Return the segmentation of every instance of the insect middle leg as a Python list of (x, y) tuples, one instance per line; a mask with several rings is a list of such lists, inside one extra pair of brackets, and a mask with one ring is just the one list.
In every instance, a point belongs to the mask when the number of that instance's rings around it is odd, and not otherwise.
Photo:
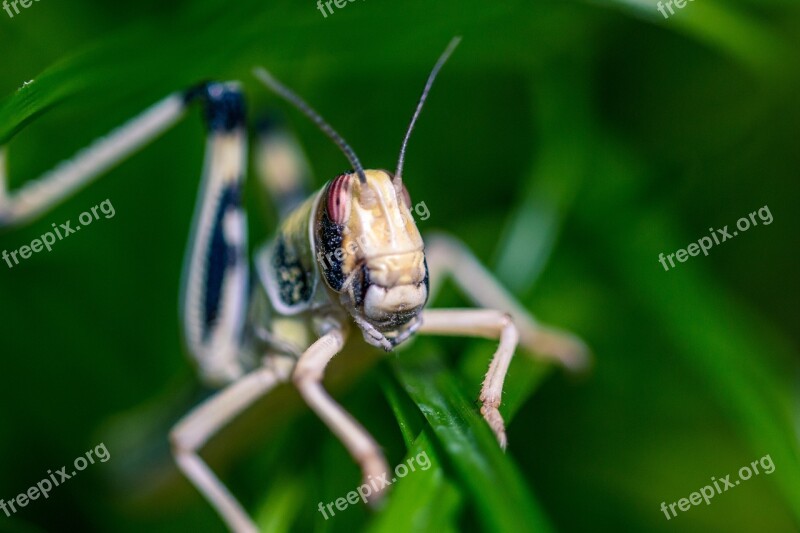
[(291, 370), (284, 360), (276, 359), (277, 363), (261, 367), (244, 376), (197, 407), (176, 424), (170, 433), (170, 440), (176, 462), (183, 473), (205, 497), (218, 512), (230, 529), (238, 533), (253, 533), (259, 530), (239, 503), (198, 454), (202, 447), (229, 422), (259, 398), (267, 394), (280, 383), (288, 380)]

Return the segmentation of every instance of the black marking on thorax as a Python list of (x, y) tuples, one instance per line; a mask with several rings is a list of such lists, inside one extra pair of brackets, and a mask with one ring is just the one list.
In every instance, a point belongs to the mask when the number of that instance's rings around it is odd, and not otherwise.
[(286, 242), (286, 236), (280, 233), (276, 238), (271, 259), (277, 285), (279, 298), (284, 305), (291, 307), (309, 301), (313, 295), (313, 274), (306, 269), (292, 246)]

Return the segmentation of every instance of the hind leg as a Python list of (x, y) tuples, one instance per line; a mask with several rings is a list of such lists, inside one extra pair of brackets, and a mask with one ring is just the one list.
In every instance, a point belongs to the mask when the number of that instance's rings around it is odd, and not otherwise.
[(188, 99), (182, 94), (176, 93), (165, 98), (137, 116), (79, 152), (70, 160), (64, 161), (40, 177), (29, 181), (18, 190), (11, 192), (7, 190), (6, 157), (6, 146), (0, 147), (0, 228), (6, 226), (13, 227), (30, 221), (71, 195), (171, 127), (184, 115)]

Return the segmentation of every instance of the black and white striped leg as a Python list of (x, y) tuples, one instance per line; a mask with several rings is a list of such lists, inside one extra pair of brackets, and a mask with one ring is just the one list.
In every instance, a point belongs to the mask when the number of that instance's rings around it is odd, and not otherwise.
[(247, 222), (242, 200), (247, 160), (247, 141), (244, 100), (238, 85), (231, 83), (209, 83), (194, 89), (192, 97), (203, 101), (208, 132), (205, 161), (184, 262), (181, 297), (181, 311), (185, 340), (202, 378), (208, 385), (219, 386), (232, 382), (243, 375), (242, 340), (247, 315), (249, 284)]

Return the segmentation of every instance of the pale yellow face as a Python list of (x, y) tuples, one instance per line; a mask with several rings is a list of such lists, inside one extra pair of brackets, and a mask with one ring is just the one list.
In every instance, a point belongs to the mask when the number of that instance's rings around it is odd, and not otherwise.
[(351, 265), (358, 261), (366, 261), (372, 281), (384, 286), (392, 286), (420, 282), (424, 276), (423, 253), (424, 244), (415, 223), (410, 209), (401, 195), (397, 193), (389, 175), (385, 171), (377, 170), (366, 170), (367, 184), (363, 185), (356, 179), (352, 180), (352, 187), (350, 211), (347, 221), (343, 244), (347, 250), (355, 250), (356, 254), (348, 254), (347, 258)]

